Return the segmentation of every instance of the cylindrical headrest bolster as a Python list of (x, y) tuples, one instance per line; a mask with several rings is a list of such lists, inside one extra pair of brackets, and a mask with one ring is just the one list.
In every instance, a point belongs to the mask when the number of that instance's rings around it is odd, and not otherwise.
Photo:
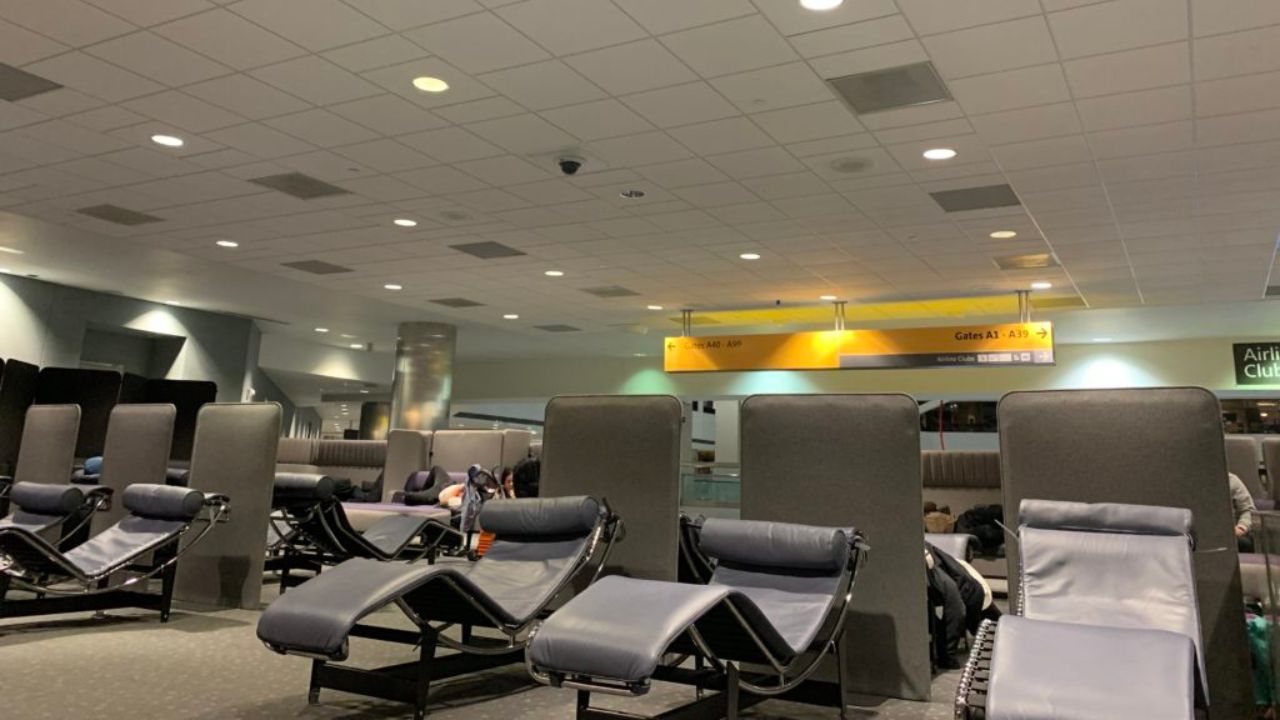
[(27, 512), (46, 515), (64, 515), (73, 512), (83, 504), (85, 498), (81, 489), (72, 485), (62, 485), (27, 482), (19, 482), (14, 484), (10, 490), (10, 498), (13, 504)]
[(123, 504), (126, 509), (135, 515), (149, 518), (175, 520), (191, 520), (199, 514), (204, 502), (204, 495), (197, 490), (179, 487), (154, 484), (135, 484), (127, 487), (123, 494)]
[(847, 563), (850, 551), (848, 530), (786, 523), (708, 518), (703, 524), (699, 538), (699, 545), (703, 552), (722, 561), (755, 566), (835, 572), (843, 569)]
[(1153, 535), (1191, 535), (1194, 518), (1190, 510), (1183, 508), (1115, 503), (1093, 503), (1024, 499), (1020, 504), (1018, 520), (1020, 526), (1042, 529)]
[(320, 474), (284, 472), (276, 474), (273, 487), (273, 502), (277, 505), (305, 502), (316, 502), (329, 500), (333, 497), (336, 487), (334, 479), (326, 475)]
[(594, 529), (600, 517), (600, 505), (594, 498), (587, 496), (568, 496), (570, 497), (494, 500), (485, 504), (479, 517), (480, 526), (486, 531), (501, 536), (535, 536), (586, 535)]

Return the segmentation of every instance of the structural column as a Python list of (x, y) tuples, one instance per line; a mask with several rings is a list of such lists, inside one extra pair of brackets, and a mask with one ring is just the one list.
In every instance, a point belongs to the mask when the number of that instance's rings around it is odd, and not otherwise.
[(391, 424), (392, 429), (434, 430), (448, 428), (449, 422), (453, 364), (455, 355), (456, 327), (448, 324), (428, 322), (412, 322), (399, 324), (392, 395)]

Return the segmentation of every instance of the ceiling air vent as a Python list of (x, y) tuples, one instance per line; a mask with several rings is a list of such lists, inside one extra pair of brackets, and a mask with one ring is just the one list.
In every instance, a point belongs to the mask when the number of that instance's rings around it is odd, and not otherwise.
[(305, 260), (285, 263), (282, 263), (283, 266), (309, 273), (319, 275), (327, 275), (352, 272), (352, 269), (342, 266), (322, 261), (312, 260)]
[(350, 191), (301, 173), (295, 172), (253, 178), (248, 181), (301, 199), (312, 199), (337, 195), (350, 194)]
[(1003, 270), (1041, 269), (1058, 266), (1057, 261), (1051, 253), (1036, 253), (1031, 254), (999, 256), (995, 258), (996, 265)]
[(0, 100), (9, 101), (16, 101), (42, 94), (64, 86), (6, 64), (0, 63)]
[(929, 194), (945, 212), (957, 212), (1013, 206), (1022, 204), (1016, 194), (1008, 184), (995, 185), (934, 192)]
[(1058, 309), (1069, 309), (1086, 307), (1084, 301), (1078, 296), (1066, 296), (1039, 298), (1032, 296), (1032, 303), (1034, 308), (1043, 310)]
[(858, 114), (864, 114), (951, 100), (951, 95), (931, 62), (913, 64), (871, 71), (826, 80), (839, 96)]
[(582, 288), (581, 291), (601, 298), (617, 298), (638, 296), (639, 293), (630, 289), (616, 285), (606, 286), (588, 288)]
[(461, 252), (483, 259), (494, 259), (527, 255), (523, 251), (495, 242), (477, 242), (467, 244), (451, 245), (450, 247)]
[(162, 218), (110, 204), (103, 204), (77, 209), (78, 213), (116, 224), (128, 226), (135, 226), (158, 222), (163, 222)]
[(429, 300), (429, 302), (447, 307), (458, 308), (465, 308), (480, 307), (485, 304), (465, 298), (441, 298)]
[(552, 324), (548, 325), (541, 325), (535, 326), (535, 328), (543, 331), (556, 333), (571, 332), (576, 332), (580, 331), (580, 328), (573, 326), (562, 324)]

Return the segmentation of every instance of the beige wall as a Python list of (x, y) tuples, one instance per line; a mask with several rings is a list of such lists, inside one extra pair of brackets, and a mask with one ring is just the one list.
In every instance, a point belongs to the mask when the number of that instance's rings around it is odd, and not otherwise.
[(497, 362), (460, 363), (455, 370), (455, 399), (463, 401), (551, 397), (560, 394), (612, 393), (662, 393), (708, 398), (776, 392), (867, 392), (898, 391), (921, 397), (994, 397), (1018, 389), (1195, 385), (1230, 394), (1255, 390), (1271, 394), (1280, 393), (1280, 385), (1239, 388), (1235, 385), (1231, 346), (1233, 339), (1199, 339), (1163, 342), (1060, 345), (1057, 349), (1057, 366), (1037, 368), (978, 368), (796, 372), (711, 373), (668, 375), (661, 370), (661, 357), (641, 358), (528, 359)]

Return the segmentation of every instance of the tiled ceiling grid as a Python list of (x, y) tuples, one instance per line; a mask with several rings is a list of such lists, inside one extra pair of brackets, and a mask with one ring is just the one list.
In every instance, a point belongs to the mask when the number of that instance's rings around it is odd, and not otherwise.
[[(1012, 291), (1042, 279), (1099, 307), (1260, 299), (1272, 270), (1280, 207), (1280, 4), (1266, 0), (850, 0), (827, 14), (803, 10), (795, 0), (246, 0), (216, 3), (205, 0), (0, 0), (0, 61), (67, 87), (15, 102), (0, 102), (0, 208), (331, 288), (336, 292), (413, 305), (452, 319), (518, 329), (565, 324), (593, 331), (654, 318), (645, 305), (735, 307), (838, 295), (858, 300)], [(822, 79), (928, 60), (937, 67), (956, 100), (855, 117)], [(946, 214), (927, 193), (1007, 182), (1026, 206)], [(302, 201), (247, 180), (300, 171), (351, 193)], [(101, 204), (120, 206), (164, 221), (126, 227), (74, 212)], [(1053, 251), (1062, 268), (1002, 272), (995, 257)], [(452, 246), (498, 242), (527, 254), (483, 260)], [(452, 88), (439, 96), (417, 92), (409, 81), (420, 74), (445, 78)], [(353, 271), (315, 276), (284, 265), (301, 261), (331, 262)], [(567, 152), (587, 159), (579, 176), (560, 177), (554, 159)], [(155, 132), (181, 135), (186, 147), (166, 150), (147, 141)], [(955, 160), (930, 163), (920, 152), (935, 145), (956, 148)], [(633, 290), (634, 296), (600, 297), (581, 290), (614, 286)], [(450, 307), (429, 300), (472, 299), (484, 306)], [(1014, 240), (992, 240), (990, 231), (1017, 230)], [(419, 221), (411, 230), (391, 225), (398, 216)], [(645, 191), (638, 201), (618, 197), (625, 188)], [(217, 238), (237, 241), (234, 251), (214, 246)]]

